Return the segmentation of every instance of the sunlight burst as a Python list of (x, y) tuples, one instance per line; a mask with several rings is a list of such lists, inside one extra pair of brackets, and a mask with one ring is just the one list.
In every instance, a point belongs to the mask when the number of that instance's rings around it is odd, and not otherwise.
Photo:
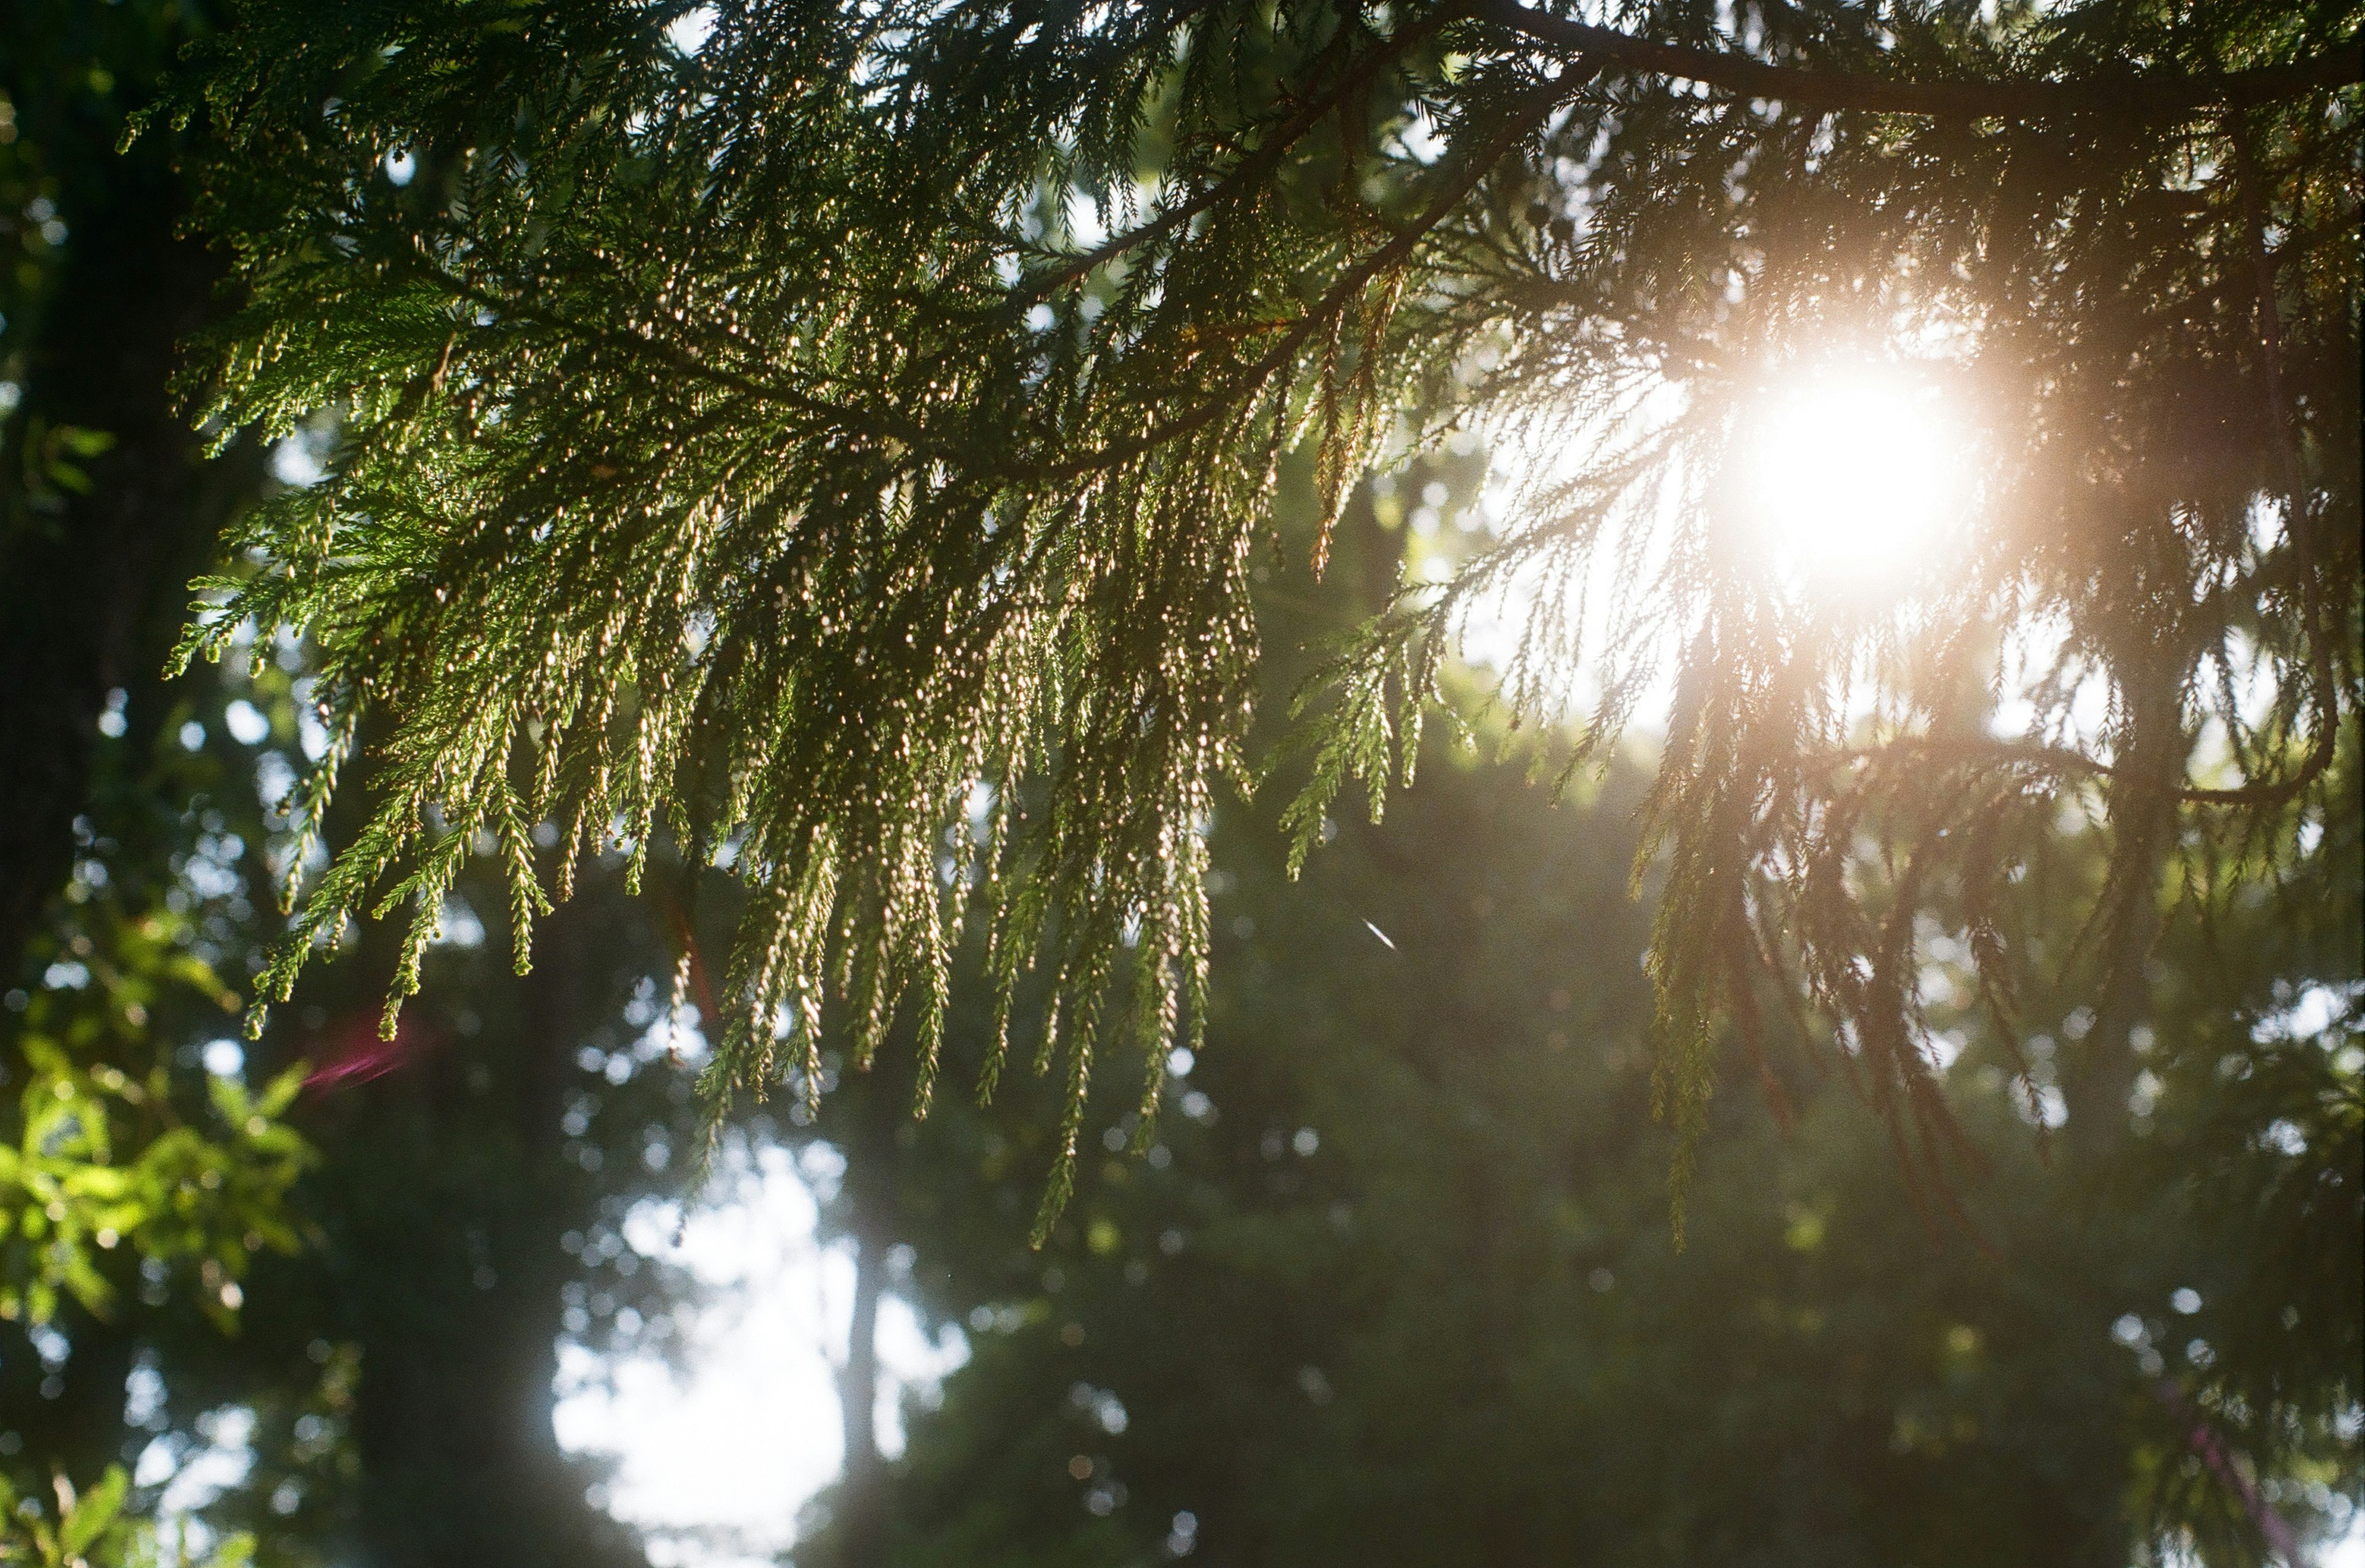
[(1889, 584), (1933, 558), (1962, 517), (1966, 481), (1960, 431), (1940, 390), (1927, 382), (1882, 368), (1832, 369), (1799, 375), (1764, 393), (1744, 415), (1739, 432), (1741, 510), (1786, 571), (1821, 589), (1860, 589)]

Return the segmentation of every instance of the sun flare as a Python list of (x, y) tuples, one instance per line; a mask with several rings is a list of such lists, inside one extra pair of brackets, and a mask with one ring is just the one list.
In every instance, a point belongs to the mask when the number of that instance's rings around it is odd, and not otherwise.
[(1761, 395), (1744, 416), (1739, 432), (1743, 513), (1785, 572), (1821, 587), (1858, 589), (1893, 582), (1933, 559), (1963, 515), (1966, 485), (1960, 426), (1940, 388), (1900, 373), (1871, 368), (1819, 370), (1792, 378)]

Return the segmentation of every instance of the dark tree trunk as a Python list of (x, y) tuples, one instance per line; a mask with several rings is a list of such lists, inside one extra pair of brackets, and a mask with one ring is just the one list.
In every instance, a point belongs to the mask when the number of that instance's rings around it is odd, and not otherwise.
[(883, 1562), (883, 1464), (874, 1421), (880, 1377), (876, 1347), (877, 1316), (886, 1271), (876, 1236), (857, 1236), (856, 1271), (846, 1362), (839, 1379), (845, 1443), (844, 1473), (840, 1490), (840, 1568), (875, 1568)]
[(2183, 776), (2190, 748), (2175, 691), (2155, 698), (2137, 711), (2120, 783), (2110, 801), (2121, 879), (2106, 890), (2102, 929), (2108, 946), (2099, 956), (2100, 984), (2086, 1039), (2063, 1045), (2060, 1085), (2068, 1116), (2064, 1142), (2074, 1170), (2088, 1173), (2123, 1147), (2131, 1127), (2129, 1100), (2139, 1069), (2135, 1035), (2149, 1015), (2151, 985), (2148, 972), (2161, 929), (2160, 904), (2163, 879), (2175, 849), (2179, 823), (2175, 790)]
[[(126, 689), (133, 745), (161, 720), (161, 669), (185, 613), (187, 580), (207, 562), (222, 521), (256, 482), (254, 455), (207, 465), (167, 386), (179, 342), (210, 312), (219, 267), (199, 244), (174, 235), (185, 201), (159, 138), (121, 157), (92, 148), (50, 148), (50, 162), (68, 175), (59, 207), (71, 225), (70, 252), (41, 315), (23, 399), (9, 437), (9, 492), (0, 509), (0, 974), (14, 975), (43, 907), (66, 879), (74, 854), (73, 822), (88, 804), (96, 725), (111, 689)], [(79, 458), (34, 435), (63, 427), (106, 434), (113, 445), (95, 458)], [(53, 473), (50, 458), (68, 459), (88, 482)], [(106, 136), (112, 128), (95, 123), (69, 133)]]
[(124, 1423), (128, 1381), (137, 1352), (136, 1334), (121, 1321), (98, 1318), (68, 1302), (52, 1324), (71, 1347), (65, 1362), (52, 1371), (35, 1352), (34, 1342), (18, 1323), (0, 1324), (0, 1431), (13, 1432), (25, 1445), (22, 1453), (84, 1485), (96, 1480), (109, 1464), (131, 1463), (147, 1435), (132, 1433)]
[(908, 1126), (909, 1075), (904, 1053), (889, 1049), (866, 1071), (843, 1085), (847, 1120), (839, 1130), (846, 1162), (843, 1192), (845, 1228), (855, 1248), (856, 1271), (846, 1359), (839, 1382), (845, 1447), (844, 1472), (836, 1495), (830, 1561), (835, 1568), (883, 1568), (889, 1559), (886, 1468), (876, 1428), (876, 1410), (882, 1380), (877, 1350), (877, 1318), (888, 1279), (887, 1255), (897, 1240), (897, 1194), (902, 1176), (899, 1137)]
[[(562, 1451), (552, 1426), (562, 1288), (574, 1272), (557, 1233), (583, 1221), (591, 1180), (570, 1163), (561, 1122), (576, 1050), (606, 992), (593, 926), (605, 911), (579, 898), (541, 925), (532, 976), (477, 991), (478, 1005), (498, 1006), (495, 988), (510, 988), (515, 1027), (470, 1043), (447, 1038), (422, 1048), (422, 1060), (357, 1092), (377, 1101), (357, 1121), (362, 1145), (331, 1148), (340, 1165), (342, 1312), (354, 1324), (363, 1356), (356, 1429), (362, 1464), (360, 1537), (353, 1561), (375, 1568), (640, 1568), (646, 1562), (632, 1533), (585, 1500), (597, 1471)], [(436, 1030), (421, 1001), (413, 1007), (422, 1030)]]

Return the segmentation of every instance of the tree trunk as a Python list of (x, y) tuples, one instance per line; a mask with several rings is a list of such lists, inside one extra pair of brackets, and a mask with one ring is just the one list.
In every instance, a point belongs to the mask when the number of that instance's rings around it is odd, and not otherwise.
[[(0, 497), (0, 732), (9, 742), (0, 752), (0, 975), (14, 975), (46, 902), (63, 884), (74, 854), (73, 822), (88, 804), (96, 727), (111, 688), (129, 693), (129, 745), (140, 745), (162, 719), (161, 669), (186, 610), (186, 582), (209, 556), (220, 524), (258, 479), (253, 453), (228, 464), (206, 464), (168, 386), (179, 341), (210, 314), (219, 266), (199, 243), (174, 235), (185, 202), (162, 137), (150, 137), (122, 156), (86, 147), (50, 147), (50, 162), (67, 174), (59, 207), (71, 227), (70, 250), (31, 347), (25, 395), (7, 440), (8, 493)], [(30, 439), (66, 427), (105, 434), (112, 447), (88, 459)], [(78, 127), (67, 135), (104, 135), (103, 127)], [(66, 462), (82, 476), (56, 472), (51, 460)]]
[(839, 1382), (845, 1447), (844, 1469), (836, 1498), (831, 1560), (835, 1568), (883, 1568), (888, 1560), (886, 1472), (875, 1423), (882, 1374), (877, 1352), (877, 1322), (888, 1276), (887, 1256), (896, 1240), (896, 1198), (901, 1178), (898, 1136), (906, 1126), (910, 1084), (902, 1053), (883, 1052), (869, 1071), (850, 1075), (839, 1091), (847, 1116), (840, 1135), (846, 1163), (843, 1190), (846, 1231), (855, 1248), (856, 1271), (846, 1359)]
[(2172, 690), (2147, 702), (2136, 713), (2121, 778), (2110, 799), (2120, 880), (2106, 891), (2100, 982), (2091, 1025), (2083, 1040), (2063, 1045), (2060, 1085), (2068, 1116), (2064, 1142), (2074, 1169), (2089, 1171), (2123, 1146), (2130, 1128), (2129, 1099), (2138, 1070), (2135, 1036), (2148, 1016), (2151, 989), (2147, 971), (2161, 926), (2159, 905), (2163, 878), (2175, 848), (2179, 820), (2175, 789), (2184, 771), (2191, 743), (2182, 727), (2180, 696)]
[(877, 1316), (886, 1272), (880, 1246), (875, 1235), (856, 1236), (856, 1275), (846, 1361), (839, 1380), (845, 1444), (844, 1472), (840, 1490), (840, 1568), (876, 1568), (884, 1562), (883, 1517), (883, 1459), (878, 1445), (875, 1415), (880, 1378), (876, 1346)]
[[(597, 1182), (568, 1163), (561, 1124), (577, 1047), (597, 1017), (604, 990), (596, 924), (605, 911), (585, 893), (541, 924), (529, 979), (488, 978), (476, 1001), (512, 1026), (424, 1047), (417, 1063), (356, 1092), (369, 1102), (353, 1128), (360, 1139), (330, 1148), (345, 1228), (342, 1309), (354, 1317), (363, 1353), (356, 1429), (362, 1453), (361, 1536), (353, 1560), (371, 1568), (644, 1568), (645, 1557), (630, 1531), (585, 1501), (594, 1472), (559, 1449), (552, 1423), (561, 1288), (573, 1272), (558, 1235), (595, 1213)], [(431, 1000), (412, 1003), (420, 1028), (433, 1028)]]

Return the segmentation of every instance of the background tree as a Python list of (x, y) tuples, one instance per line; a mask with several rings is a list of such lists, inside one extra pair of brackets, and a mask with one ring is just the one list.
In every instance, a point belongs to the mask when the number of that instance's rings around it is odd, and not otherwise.
[[(1658, 1193), (1665, 1148), (1636, 1132), (1648, 1088), (1640, 1025), (1639, 930), (1613, 947), (1581, 889), (1620, 913), (1612, 867), (1539, 889), (1539, 868), (1561, 868), (1502, 812), (1493, 831), (1438, 769), (1387, 833), (1400, 846), (1436, 832), (1457, 848), (1449, 900), (1429, 877), (1413, 896), (1353, 845), (1307, 875), (1345, 895), (1317, 922), (1299, 899), (1227, 894), (1274, 958), (1188, 1076), (1213, 1112), (1169, 1121), (1172, 1165), (1081, 1192), (1073, 1233), (1035, 1258), (963, 1274), (947, 1305), (970, 1304), (973, 1362), (948, 1381), (940, 1414), (915, 1413), (895, 1488), (899, 1562), (1123, 1562), (1182, 1551), (1216, 1562), (1434, 1562), (1476, 1549), (1499, 1561), (1986, 1562), (2130, 1562), (2195, 1529), (2207, 1562), (2265, 1561), (2276, 1518), (2303, 1538), (2348, 1512), (2313, 1486), (2356, 1495), (2354, 1430), (2336, 1417), (2264, 1418), (2224, 1396), (2237, 1277), (2266, 1278), (2265, 1249), (2236, 1230), (2192, 1229), (2193, 1193), (2158, 1185), (2100, 1204), (2063, 1170), (2034, 1159), (1993, 1054), (1967, 1051), (1947, 1080), (1993, 1171), (1967, 1199), (2001, 1259), (1932, 1226), (1878, 1176), (1890, 1154), (1838, 1084), (1795, 1080), (1793, 1135), (1721, 1104), (1702, 1163), (1689, 1248), (1670, 1253)], [(2275, 1299), (2317, 1325), (2248, 1344), (2281, 1366), (2352, 1349), (2348, 1286), (2321, 1295), (2278, 1271)], [(1440, 981), (1444, 965), (1489, 942), (1476, 926), (1519, 929), (1604, 960)], [(1399, 941), (1405, 973), (1352, 946), (1364, 911)], [(2354, 1191), (2354, 1143), (2340, 1141), (2303, 1162)], [(2309, 1042), (2323, 1074), (2347, 1036)], [(1471, 852), (1501, 830), (1525, 853)], [(1306, 961), (1312, 944), (1355, 958)]]
[(321, 1062), (298, 1121), (332, 1157), (297, 1195), (316, 1231), (307, 1253), (256, 1272), (238, 1347), (164, 1346), (165, 1420), (186, 1431), (206, 1410), (252, 1409), (254, 1468), (207, 1516), (256, 1531), (273, 1562), (395, 1567), (470, 1562), (637, 1565), (646, 1561), (635, 1536), (586, 1499), (603, 1467), (560, 1451), (552, 1424), (562, 1339), (603, 1351), (666, 1350), (686, 1282), (623, 1240), (623, 1218), (640, 1197), (676, 1194), (687, 1178), (698, 1129), (688, 1072), (673, 1068), (651, 1020), (651, 933), (614, 897), (591, 890), (552, 926), (538, 974), (521, 981), (497, 949), (446, 946), (429, 956), (439, 1002), (419, 1012), (391, 1054), (375, 1037), (376, 1002), (392, 953), (364, 946), (268, 1047)]
[[(199, 1508), (217, 1531), (250, 1532), (268, 1563), (438, 1563), (493, 1553), (507, 1562), (641, 1562), (638, 1542), (585, 1498), (599, 1469), (563, 1456), (550, 1425), (559, 1343), (662, 1349), (681, 1282), (622, 1242), (622, 1219), (638, 1195), (672, 1193), (687, 1175), (698, 1131), (689, 1073), (667, 1063), (654, 996), (665, 956), (627, 908), (592, 889), (553, 927), (541, 977), (519, 980), (460, 902), (444, 912), (458, 937), (428, 956), (443, 989), (391, 1047), (374, 1029), (391, 953), (364, 943), (263, 1040), (238, 1050), (232, 993), (189, 947), (240, 973), (273, 896), (263, 862), (291, 846), (249, 780), (286, 772), (298, 729), (287, 673), (271, 664), (261, 678), (196, 692), (213, 728), (197, 752), (168, 734), (140, 791), (112, 796), (136, 827), (152, 813), (173, 831), (142, 840), (102, 809), (60, 928), (93, 938), (10, 994), (11, 1076), (27, 1109), (10, 1187), (10, 1287), (30, 1275), (0, 1349), (0, 1453), (20, 1493), (49, 1505), (50, 1467), (89, 1486), (112, 1464), (140, 1466), (129, 1506), (144, 1515), (179, 1468), (219, 1447), (245, 1457), (245, 1479)], [(258, 745), (237, 740), (222, 715), (236, 704), (278, 723)], [(277, 1082), (276, 1120), (235, 1110), (245, 1086)], [(43, 1303), (34, 1265), (62, 1265), (54, 1310)], [(56, 1129), (73, 1112), (95, 1133), (62, 1142)]]
[(174, 6), (21, 5), (0, 16), (9, 43), (0, 67), (0, 1468), (10, 1485), (7, 1548), (42, 1561), (98, 1547), (137, 1553), (152, 1546), (119, 1509), (122, 1410), (141, 1334), (131, 1319), (154, 1304), (208, 1319), (208, 1334), (233, 1323), (252, 1253), (296, 1241), (286, 1196), (309, 1151), (279, 1119), (295, 1085), (209, 1083), (194, 1053), (208, 1037), (234, 1032), (246, 974), (238, 800), (245, 786), (182, 737), (191, 684), (163, 681), (184, 574), (211, 553), (217, 528), (259, 478), (259, 450), (249, 446), (206, 464), (167, 379), (179, 338), (207, 315), (220, 266), (175, 226), (188, 212), (175, 138), (119, 155), (114, 144), (196, 21)]
[[(2028, 1056), (1984, 1028), (1963, 948), (1940, 939), (1928, 978), (1944, 1075), (1983, 1174), (1944, 1197), (1893, 1182), (1890, 1136), (1847, 1086), (1862, 1058), (1826, 1037), (1816, 1063), (1750, 1063), (1743, 1039), (1727, 1040), (1726, 1076), (1767, 1074), (1778, 1120), (1741, 1094), (1716, 1103), (1686, 1249), (1672, 1247), (1661, 1197), (1668, 1142), (1647, 1129), (1650, 918), (1624, 888), (1641, 768), (1622, 765), (1571, 810), (1543, 812), (1524, 774), (1437, 742), (1384, 828), (1349, 823), (1293, 884), (1272, 815), (1227, 805), (1216, 833), (1216, 946), (1206, 1049), (1166, 1065), (1168, 1113), (1148, 1159), (1126, 1159), (1132, 1118), (1109, 1116), (1072, 1205), (1040, 1253), (1018, 1244), (1056, 1086), (1024, 1081), (990, 1114), (953, 1107), (869, 1147), (846, 1129), (902, 1099), (891, 1065), (835, 1079), (813, 1128), (845, 1150), (873, 1249), (910, 1249), (902, 1292), (970, 1332), (973, 1360), (947, 1382), (940, 1409), (908, 1409), (909, 1449), (882, 1475), (884, 1508), (842, 1488), (798, 1562), (927, 1563), (1617, 1562), (1818, 1563), (2001, 1561), (2124, 1565), (2194, 1550), (2209, 1563), (2263, 1562), (2353, 1518), (2365, 1469), (2354, 1409), (2365, 1338), (2365, 1054), (2356, 1030), (2355, 824), (2337, 828), (2292, 868), (2301, 890), (2164, 948), (2140, 1081), (2082, 1159), (2044, 1129), (2065, 1047), (2097, 1020), (2073, 976), (2028, 993)], [(1268, 646), (1285, 651), (1359, 615), (1357, 582), (1393, 583), (1405, 508), (1366, 496), (1345, 509), (1330, 585), (1279, 575), (1261, 590)], [(2028, 890), (2020, 927), (2045, 942), (2069, 941), (2108, 851), (2089, 841)], [(957, 1007), (945, 1050), (956, 1069), (991, 1049), (990, 1019)]]
[[(1095, 1172), (1044, 1253), (979, 1257), (974, 1220), (913, 1230), (914, 1274), (947, 1316), (966, 1316), (974, 1353), (935, 1414), (916, 1410), (891, 1487), (895, 1562), (1431, 1562), (1444, 1560), (1816, 1562), (1984, 1561), (2125, 1564), (2197, 1544), (2206, 1562), (2263, 1562), (2353, 1516), (2360, 1479), (2356, 1397), (2359, 1082), (2353, 1022), (2291, 1040), (2158, 1038), (2120, 1156), (2105, 1177), (2033, 1139), (2009, 1053), (1975, 1035), (1944, 1076), (1987, 1173), (1961, 1194), (1976, 1240), (1880, 1178), (1894, 1156), (1839, 1074), (1785, 1073), (1788, 1133), (1743, 1103), (1718, 1102), (1695, 1191), (1689, 1248), (1673, 1252), (1663, 1220), (1664, 1141), (1642, 1132), (1648, 1089), (1642, 919), (1623, 897), (1614, 834), (1576, 834), (1532, 812), (1518, 777), (1464, 769), (1437, 756), (1384, 830), (1351, 829), (1289, 889), (1263, 823), (1231, 839), (1208, 1044), (1173, 1093), (1160, 1162)], [(2224, 1084), (2270, 1077), (2309, 1130), (2296, 1136), (2260, 1103), (2236, 1111)], [(2080, 1026), (2074, 993), (2029, 998), (2048, 1036)], [(2281, 1012), (2262, 988), (2239, 987), (2253, 1022)], [(2294, 1236), (2324, 1267), (2292, 1266)]]
[(202, 24), (202, 13), (174, 5), (85, 6), (13, 0), (4, 15), (10, 45), (0, 71), (0, 241), (8, 252), (0, 282), (0, 414), (9, 471), (0, 517), (0, 725), (12, 739), (0, 779), (0, 956), (13, 971), (48, 902), (65, 886), (76, 851), (74, 819), (86, 810), (102, 717), (109, 712), (141, 750), (172, 704), (161, 674), (185, 607), (184, 582), (212, 555), (218, 532), (259, 478), (260, 446), (234, 442), (210, 464), (169, 384), (181, 341), (212, 314), (222, 258), (181, 229), (190, 213), (189, 188), (177, 171), (185, 140), (163, 136), (118, 154), (126, 116), (151, 101), (161, 75)]

